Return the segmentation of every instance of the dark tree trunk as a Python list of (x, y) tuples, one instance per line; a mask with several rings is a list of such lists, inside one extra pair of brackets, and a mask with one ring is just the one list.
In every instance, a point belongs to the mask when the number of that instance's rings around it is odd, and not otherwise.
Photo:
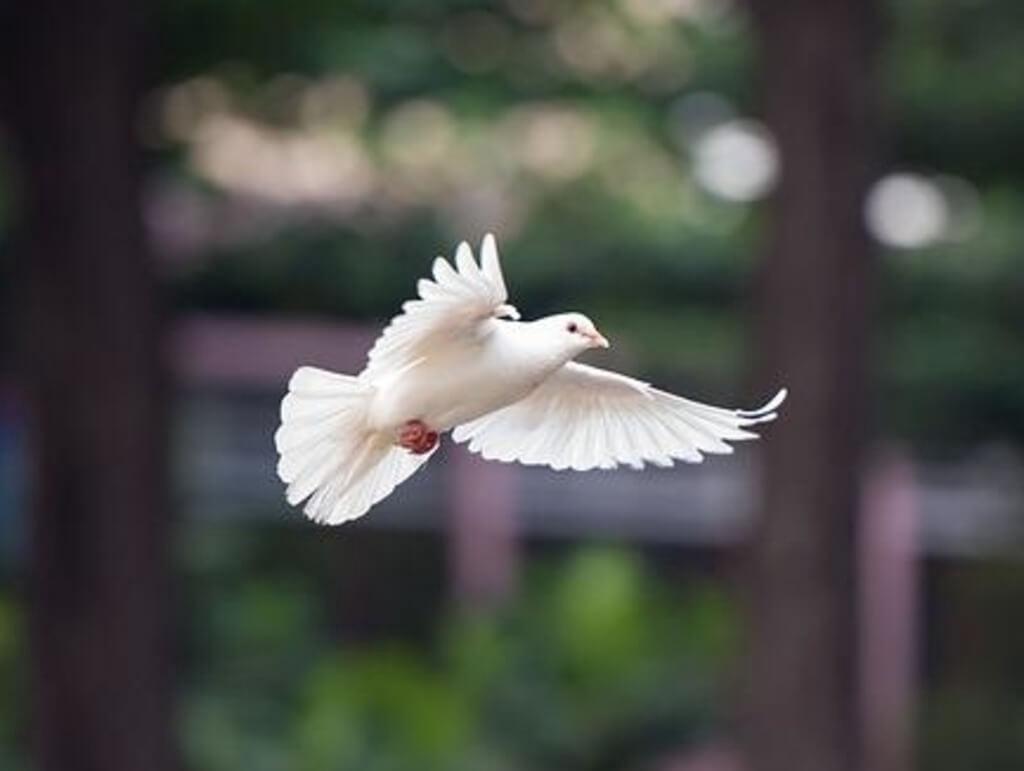
[(128, 0), (35, 0), (18, 4), (6, 29), (7, 76), (6, 111), (13, 130), (21, 180), (20, 318), (25, 387), (29, 402), (33, 468), (30, 570), (32, 697), (38, 768), (44, 771), (165, 771), (173, 763), (165, 625), (168, 597), (164, 424), (157, 290), (140, 219), (140, 154), (135, 133), (144, 46), (141, 4)]
[(753, 0), (754, 14), (760, 48), (767, 120), (778, 141), (783, 168), (763, 277), (763, 315), (759, 318), (765, 369), (772, 383), (787, 382), (792, 390), (779, 422), (768, 431), (763, 474), (763, 504), (752, 544), (750, 579), (750, 651), (745, 713), (750, 768), (760, 771), (851, 771), (857, 763), (858, 734), (855, 707), (854, 525), (863, 447), (872, 258), (862, 222), (862, 203), (873, 166), (871, 43), (873, 35), (872, 3), (864, 0)]

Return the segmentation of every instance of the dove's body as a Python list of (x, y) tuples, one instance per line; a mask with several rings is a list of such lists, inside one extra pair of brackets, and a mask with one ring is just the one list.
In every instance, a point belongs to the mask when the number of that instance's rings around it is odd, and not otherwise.
[(731, 453), (729, 442), (757, 437), (744, 427), (772, 420), (785, 395), (784, 390), (761, 409), (750, 411), (715, 408), (666, 393), (635, 379), (571, 361), (586, 349), (608, 345), (589, 319), (573, 312), (522, 323), (508, 300), (493, 237), (486, 236), (479, 266), (465, 242), (456, 251), (456, 269), (441, 257), (434, 262), (433, 279), (419, 281), (419, 298), (406, 303), (375, 343), (359, 376), (342, 375), (304, 366), (294, 373), (281, 407), (282, 424), (274, 437), (280, 456), (277, 473), (288, 485), (287, 500), (294, 505), (306, 499), (305, 513), (316, 521), (337, 524), (361, 516), (430, 458), (443, 432), (453, 429), (453, 438), (489, 459), (582, 470), (649, 463), (666, 466), (677, 460), (699, 462), (705, 453)]
[(481, 327), (479, 337), (470, 343), (443, 344), (405, 368), (375, 381), (375, 393), (368, 412), (370, 427), (379, 432), (394, 432), (410, 421), (418, 420), (437, 432), (447, 431), (522, 400), (566, 361), (562, 356), (534, 344), (537, 337), (531, 323), (489, 319)]

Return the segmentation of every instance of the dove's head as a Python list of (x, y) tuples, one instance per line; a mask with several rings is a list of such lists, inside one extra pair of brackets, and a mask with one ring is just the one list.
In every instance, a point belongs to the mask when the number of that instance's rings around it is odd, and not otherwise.
[(574, 356), (590, 348), (609, 348), (609, 342), (597, 329), (593, 322), (583, 314), (573, 312), (546, 317), (542, 322), (549, 330), (549, 334), (553, 335), (564, 347), (567, 352)]

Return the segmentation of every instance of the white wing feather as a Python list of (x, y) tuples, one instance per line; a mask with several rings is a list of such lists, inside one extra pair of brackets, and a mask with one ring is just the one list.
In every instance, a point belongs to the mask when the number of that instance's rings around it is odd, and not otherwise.
[(421, 279), (417, 286), (419, 298), (408, 301), (402, 306), (403, 313), (393, 318), (369, 352), (367, 365), (359, 377), (365, 381), (373, 382), (408, 366), (439, 345), (459, 344), (474, 336), (481, 322), (492, 317), (518, 318), (518, 313), (513, 306), (506, 304), (508, 296), (493, 235), (487, 234), (483, 240), (481, 250), (482, 265), (477, 265), (469, 245), (462, 241), (456, 252), (454, 268), (444, 257), (438, 257), (433, 264), (433, 279)]
[(577, 470), (615, 467), (621, 464), (641, 468), (645, 462), (668, 467), (675, 461), (700, 462), (705, 454), (733, 452), (728, 442), (758, 438), (747, 427), (776, 419), (775, 409), (785, 400), (785, 388), (765, 405), (754, 411), (724, 409), (695, 402), (657, 389), (644, 382), (606, 370), (571, 362), (565, 365), (522, 401), (456, 428), (452, 435), (456, 442), (469, 442), (469, 449), (487, 459)]

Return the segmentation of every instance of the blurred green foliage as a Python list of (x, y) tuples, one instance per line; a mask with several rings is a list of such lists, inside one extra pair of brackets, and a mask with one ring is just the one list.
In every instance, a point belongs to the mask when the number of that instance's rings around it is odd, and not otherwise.
[[(354, 564), (339, 575), (328, 565), (334, 559), (377, 561), (380, 541), (345, 549), (274, 526), (277, 537), (238, 538), (207, 525), (189, 528), (186, 594), (187, 613), (181, 731), (189, 767), (202, 771), (327, 771), (423, 771), (638, 768), (662, 755), (713, 740), (730, 730), (728, 687), (740, 652), (735, 605), (719, 586), (700, 579), (677, 580), (652, 572), (649, 561), (628, 550), (593, 546), (532, 561), (520, 598), (492, 613), (445, 613), (438, 597), (420, 592), (411, 600), (428, 606), (424, 645), (412, 642), (419, 633), (359, 639), (330, 627), (335, 593), (326, 583), (352, 580)], [(926, 653), (924, 699), (918, 721), (919, 768), (925, 771), (957, 771), (968, 768), (1015, 771), (1024, 755), (1024, 673), (1019, 656), (1024, 628), (1004, 613), (1024, 598), (1024, 572), (1016, 562), (954, 564), (939, 562), (929, 568), (932, 632)], [(27, 732), (21, 607), (5, 594), (0, 599), (0, 768), (24, 769)], [(394, 603), (374, 602), (373, 614), (384, 617), (403, 613)]]
[[(188, 767), (201, 771), (346, 771), (443, 771), (614, 770), (645, 767), (656, 758), (730, 735), (730, 681), (741, 651), (735, 604), (717, 582), (658, 574), (640, 552), (594, 545), (532, 560), (519, 598), (492, 612), (456, 613), (435, 593), (394, 576), (394, 589), (427, 610), (417, 629), (372, 635), (336, 623), (339, 584), (358, 584), (359, 563), (379, 563), (383, 544), (399, 536), (390, 531), (373, 540), (354, 530), (355, 545), (309, 538), (305, 529), (268, 526), (272, 533), (194, 524), (186, 536), (185, 630), (180, 728)], [(962, 563), (935, 562), (928, 567), (930, 636), (922, 668), (924, 697), (918, 717), (918, 768), (927, 771), (959, 771), (966, 768), (1016, 771), (1024, 754), (1024, 672), (1018, 652), (1024, 644), (1024, 627), (1004, 611), (1024, 600), (1024, 569), (1015, 561)], [(0, 767), (17, 771), (28, 768), (22, 606), (3, 593), (0, 606)], [(379, 572), (370, 611), (385, 626), (409, 622), (401, 603), (387, 602), (392, 590)], [(409, 543), (417, 550), (440, 548), (437, 539)]]
[[(194, 561), (190, 582), (203, 587), (190, 614), (191, 639), (183, 732), (191, 767), (207, 770), (282, 769), (386, 771), (476, 769), (618, 769), (706, 738), (723, 725), (723, 674), (737, 655), (734, 616), (723, 594), (701, 582), (675, 587), (656, 578), (639, 558), (619, 549), (592, 547), (536, 564), (519, 599), (492, 613), (432, 613), (443, 621), (428, 632), (429, 644), (412, 646), (407, 639), (374, 640), (372, 646), (338, 637), (328, 631), (329, 608), (318, 604), (332, 593), (311, 582), (319, 559), (304, 559), (305, 572), (282, 562), (258, 579), (252, 563), (265, 558), (245, 548), (223, 552), (219, 559)], [(379, 606), (375, 612), (386, 616), (394, 610)]]
[(1018, 559), (954, 565), (932, 577), (931, 590), (944, 601), (933, 605), (930, 621), (934, 630), (926, 662), (930, 680), (923, 703), (918, 740), (921, 768), (931, 771), (955, 771), (971, 768), (1001, 771), (1020, 769), (1024, 754), (1024, 661), (1019, 654), (1024, 647), (1024, 628), (1019, 615), (1006, 610), (1019, 607), (1024, 600), (1024, 567)]
[(24, 618), (22, 610), (8, 593), (0, 593), (0, 768), (20, 771), (24, 758), (23, 752), (27, 742), (27, 717), (24, 707), (26, 690)]

